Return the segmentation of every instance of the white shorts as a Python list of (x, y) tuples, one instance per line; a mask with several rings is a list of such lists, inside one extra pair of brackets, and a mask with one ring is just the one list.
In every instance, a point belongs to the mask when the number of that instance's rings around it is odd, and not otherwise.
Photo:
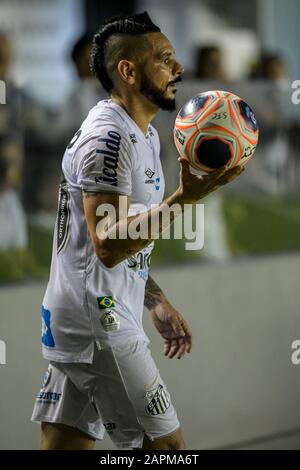
[(120, 448), (142, 448), (144, 433), (152, 440), (171, 434), (180, 426), (176, 412), (171, 402), (169, 394), (151, 355), (147, 342), (135, 339), (122, 346), (115, 346), (95, 351), (92, 364), (51, 362), (45, 375), (42, 388), (37, 397), (32, 416), (31, 421), (57, 423), (62, 423), (78, 429), (94, 439), (102, 440), (106, 429), (114, 444)]

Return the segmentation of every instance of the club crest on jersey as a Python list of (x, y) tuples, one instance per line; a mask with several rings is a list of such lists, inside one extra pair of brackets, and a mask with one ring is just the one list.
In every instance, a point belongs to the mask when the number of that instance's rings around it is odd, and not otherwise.
[(106, 138), (99, 138), (97, 142), (105, 144), (101, 148), (97, 148), (96, 153), (104, 156), (104, 160), (103, 164), (102, 175), (95, 177), (95, 183), (106, 183), (112, 186), (118, 186), (117, 171), (119, 160), (119, 156), (122, 138), (121, 138), (120, 134), (114, 131), (109, 131)]
[(116, 312), (115, 312), (111, 310), (107, 310), (103, 315), (100, 320), (104, 330), (107, 332), (110, 331), (118, 330), (120, 327), (120, 321), (119, 317)]
[(163, 385), (159, 384), (154, 390), (146, 392), (146, 393), (145, 397), (148, 402), (147, 408), (147, 412), (151, 414), (152, 415), (164, 414), (169, 407), (170, 405), (170, 399)]
[(101, 310), (107, 308), (111, 308), (115, 306), (112, 296), (105, 296), (103, 297), (97, 297), (97, 301), (99, 309)]

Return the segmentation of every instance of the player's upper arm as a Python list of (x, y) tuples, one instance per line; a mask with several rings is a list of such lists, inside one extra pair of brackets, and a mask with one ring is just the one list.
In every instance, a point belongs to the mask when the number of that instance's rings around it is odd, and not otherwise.
[(132, 190), (132, 174), (134, 163), (134, 153), (131, 141), (122, 128), (114, 124), (104, 122), (96, 128), (90, 136), (77, 150), (75, 156), (76, 178), (78, 183), (84, 191), (115, 193), (119, 194), (130, 195)]
[(116, 210), (116, 221), (119, 217), (120, 200), (127, 200), (131, 194), (132, 188), (132, 174), (134, 162), (134, 154), (132, 144), (128, 136), (121, 126), (111, 121), (99, 120), (100, 124), (94, 127), (88, 137), (78, 148), (75, 155), (74, 165), (76, 173), (77, 184), (83, 189), (83, 202), (85, 214), (90, 235), (97, 255), (102, 261), (106, 265), (113, 262), (113, 253), (106, 252), (105, 247), (97, 235), (96, 230), (99, 223), (103, 217), (95, 213), (100, 211), (104, 204), (109, 204)]
[[(114, 253), (106, 249), (105, 238), (105, 232), (103, 228), (116, 223), (120, 218), (127, 217), (128, 209), (130, 201), (128, 196), (110, 193), (99, 193), (83, 191), (83, 205), (88, 228), (95, 252), (104, 265), (108, 267), (113, 267), (116, 263)], [(117, 256), (117, 249), (115, 254)]]

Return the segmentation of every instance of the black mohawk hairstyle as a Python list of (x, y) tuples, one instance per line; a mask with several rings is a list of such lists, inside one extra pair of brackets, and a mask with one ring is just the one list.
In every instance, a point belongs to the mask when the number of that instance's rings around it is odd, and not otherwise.
[(135, 35), (156, 32), (160, 32), (160, 28), (154, 24), (146, 11), (145, 12), (130, 16), (119, 16), (111, 18), (105, 21), (98, 32), (94, 35), (90, 61), (91, 69), (93, 73), (99, 80), (106, 91), (110, 93), (113, 88), (113, 83), (108, 74), (105, 63), (105, 48), (106, 42), (111, 35), (116, 34), (122, 34)]

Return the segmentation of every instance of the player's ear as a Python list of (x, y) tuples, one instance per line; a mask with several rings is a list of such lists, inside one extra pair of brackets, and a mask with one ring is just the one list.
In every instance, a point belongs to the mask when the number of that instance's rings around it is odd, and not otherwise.
[(134, 84), (136, 79), (136, 73), (134, 64), (132, 62), (125, 60), (121, 60), (118, 64), (118, 72), (121, 79), (123, 81), (129, 84), (130, 85)]

